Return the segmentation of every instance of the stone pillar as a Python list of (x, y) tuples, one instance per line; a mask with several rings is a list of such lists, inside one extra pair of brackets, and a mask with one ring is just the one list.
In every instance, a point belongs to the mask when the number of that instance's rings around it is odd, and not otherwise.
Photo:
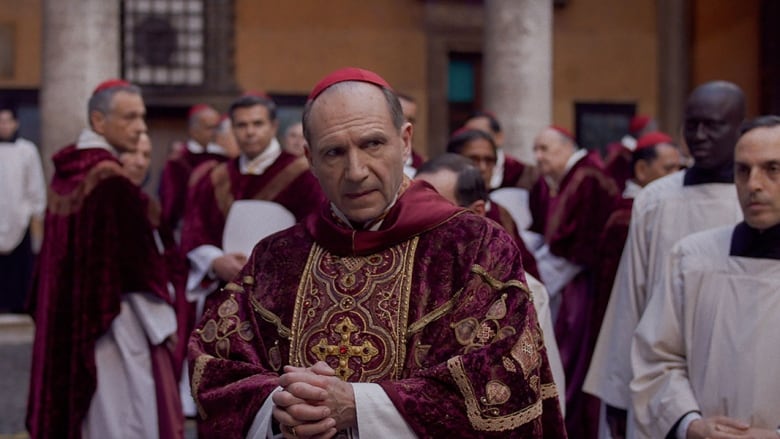
[(87, 126), (87, 102), (93, 88), (105, 79), (118, 76), (120, 71), (120, 0), (44, 0), (42, 4), (43, 14), (43, 45), (42, 78), (40, 98), (42, 141), (42, 150), (47, 176), (51, 176), (53, 169), (50, 158), (59, 148), (75, 141), (80, 131)]
[(550, 124), (552, 109), (552, 42), (553, 0), (485, 0), (485, 25), (483, 90), (485, 97), (484, 108), (495, 112), (501, 122), (505, 135), (505, 147), (507, 152), (524, 161), (533, 162), (532, 146), (534, 137), (541, 129)]
[(674, 136), (679, 134), (683, 116), (685, 102), (690, 89), (691, 73), (690, 61), (692, 24), (692, 5), (690, 0), (658, 0), (657, 5), (657, 19), (659, 58), (658, 66), (659, 70), (659, 101), (658, 120), (660, 129)]

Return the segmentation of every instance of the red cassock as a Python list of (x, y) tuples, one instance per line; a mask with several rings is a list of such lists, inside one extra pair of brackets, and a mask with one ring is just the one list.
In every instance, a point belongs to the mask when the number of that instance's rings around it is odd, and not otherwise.
[(277, 202), (289, 210), (299, 222), (309, 213), (319, 208), (324, 199), (319, 183), (310, 171), (307, 159), (282, 152), (275, 162), (260, 175), (241, 174), (239, 170), (239, 157), (220, 164), (207, 163), (196, 169), (193, 180), (197, 174), (202, 175), (191, 187), (182, 229), (181, 244), (182, 250), (186, 253), (202, 245), (213, 245), (221, 249), (225, 220), (234, 200), (254, 199)]
[(632, 159), (632, 151), (618, 142), (614, 142), (607, 145), (607, 157), (605, 161), (605, 170), (608, 175), (613, 178), (620, 191), (624, 190), (627, 181), (633, 177), (633, 172), (631, 167)]
[(633, 198), (621, 198), (617, 201), (616, 206), (605, 225), (599, 243), (598, 252), (600, 262), (594, 278), (596, 296), (593, 305), (592, 318), (592, 327), (590, 333), (589, 349), (592, 353), (596, 343), (609, 300), (622, 253), (627, 239), (633, 203)]
[(448, 203), (428, 185), (416, 181), (399, 197), (377, 231), (356, 231), (340, 223), (326, 204), (304, 222), (261, 241), (238, 277), (221, 291), (210, 296), (210, 303), (190, 342), (193, 389), (201, 420), (203, 437), (244, 437), (265, 399), (277, 387), (277, 377), (285, 365), (308, 366), (322, 359), (335, 369), (338, 376), (349, 382), (377, 382), (418, 437), (497, 437), (566, 437), (547, 358), (530, 293), (525, 284), (519, 253), (510, 236), (497, 224)]
[[(36, 328), (33, 352), (27, 419), (27, 426), (32, 438), (68, 437), (78, 438), (96, 386), (95, 343), (108, 329), (119, 312), (122, 295), (127, 292), (149, 292), (171, 303), (166, 284), (170, 278), (165, 256), (158, 251), (153, 232), (159, 221), (159, 207), (148, 199), (136, 185), (126, 178), (120, 162), (104, 149), (78, 149), (72, 144), (54, 155), (55, 173), (51, 185), (45, 222), (45, 236), (35, 273), (32, 303)], [(169, 381), (174, 387), (157, 398), (178, 397), (176, 384), (171, 379), (173, 366), (169, 353), (152, 350), (153, 361), (165, 360), (168, 364), (154, 364), (156, 379), (162, 369), (167, 367)], [(161, 426), (168, 419), (175, 419), (176, 415), (160, 413)], [(158, 405), (158, 412), (167, 405)]]
[(582, 271), (561, 290), (561, 304), (555, 324), (555, 332), (566, 376), (567, 428), (572, 437), (585, 438), (597, 438), (598, 426), (598, 400), (582, 392), (581, 387), (590, 362), (593, 346), (588, 340), (597, 336), (588, 333), (596, 326), (595, 317), (604, 313), (594, 313), (594, 278), (601, 264), (598, 251), (602, 230), (613, 210), (619, 193), (615, 184), (590, 155), (586, 155), (571, 168), (562, 181), (557, 193), (552, 193), (544, 178), (540, 178), (531, 192), (529, 202), (533, 219), (531, 230), (543, 234), (552, 254), (582, 267)]
[(530, 190), (538, 178), (538, 170), (533, 166), (524, 163), (515, 158), (505, 154), (504, 170), (502, 182), (500, 187), (519, 187), (525, 189)]
[(511, 215), (504, 207), (491, 200), (490, 207), (486, 213), (486, 217), (502, 225), (507, 232), (513, 237), (522, 255), (522, 262), (524, 271), (530, 274), (535, 278), (543, 282), (539, 273), (535, 257), (527, 248), (524, 242), (520, 236), (516, 224)]
[(195, 168), (208, 161), (219, 163), (226, 161), (227, 157), (223, 155), (205, 152), (201, 153), (193, 153), (188, 150), (185, 144), (181, 144), (173, 153), (166, 163), (160, 176), (159, 193), (160, 202), (162, 206), (162, 223), (168, 225), (172, 230), (176, 228), (184, 213), (190, 178)]

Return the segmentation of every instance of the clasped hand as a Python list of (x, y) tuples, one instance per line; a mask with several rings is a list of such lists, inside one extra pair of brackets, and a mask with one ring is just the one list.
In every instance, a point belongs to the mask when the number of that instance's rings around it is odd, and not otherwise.
[(325, 439), (333, 437), (338, 431), (355, 426), (356, 420), (355, 400), (352, 386), (335, 376), (335, 371), (324, 362), (321, 361), (308, 368), (286, 366), (278, 381), (283, 390), (272, 393), (272, 400), (274, 404), (273, 416), (280, 425), (286, 438), (308, 438)]
[(710, 439), (778, 439), (778, 434), (772, 430), (762, 429), (753, 427), (739, 420), (723, 416), (715, 416), (713, 417), (699, 419), (691, 423), (687, 431), (687, 439), (694, 439), (705, 438)]

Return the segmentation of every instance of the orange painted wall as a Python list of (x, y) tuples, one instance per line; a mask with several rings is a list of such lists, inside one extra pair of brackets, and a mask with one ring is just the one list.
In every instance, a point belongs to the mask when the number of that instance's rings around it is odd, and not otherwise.
[(15, 45), (13, 52), (14, 75), (10, 78), (0, 77), (0, 88), (37, 88), (40, 84), (42, 39), (41, 28), (41, 0), (0, 0), (0, 24), (13, 26)]
[(658, 105), (658, 53), (655, 0), (571, 0), (564, 8), (555, 8), (554, 17), (553, 48), (553, 123), (572, 129), (575, 122), (574, 101), (638, 102), (638, 112), (655, 116)]
[(694, 13), (693, 46), (691, 59), (692, 65), (692, 84), (696, 85), (707, 81), (719, 79), (732, 81), (742, 87), (747, 99), (748, 115), (757, 115), (759, 110), (760, 76), (760, 33), (759, 22), (760, 0), (694, 0)]
[(317, 0), (300, 0), (292, 2), (259, 2), (255, 0), (237, 0), (236, 5), (236, 75), (239, 86), (245, 89), (260, 89), (275, 93), (306, 95), (318, 80), (331, 71), (344, 66), (355, 66), (376, 70), (396, 89), (414, 97), (418, 102), (418, 124), (415, 138), (424, 140), (427, 110), (426, 43), (423, 18), (423, 2), (416, 0), (336, 0), (325, 3)]

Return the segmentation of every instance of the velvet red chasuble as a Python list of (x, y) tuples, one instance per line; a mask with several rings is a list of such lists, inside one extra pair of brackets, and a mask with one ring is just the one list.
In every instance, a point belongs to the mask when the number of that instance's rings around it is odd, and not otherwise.
[(565, 437), (558, 400), (531, 297), (524, 280), (518, 249), (500, 225), (450, 205), (426, 184), (412, 183), (389, 211), (378, 231), (357, 231), (340, 224), (327, 205), (304, 222), (261, 241), (237, 279), (212, 296), (199, 326), (190, 339), (193, 392), (199, 409), (204, 437), (244, 437), (260, 407), (277, 385), (277, 377), (285, 364), (308, 366), (323, 359), (347, 382), (378, 382), (411, 428), (421, 437), (445, 437), (455, 431), (459, 437)]
[(160, 177), (159, 196), (162, 207), (162, 223), (173, 229), (176, 228), (184, 213), (190, 177), (195, 169), (200, 165), (208, 161), (219, 163), (229, 160), (226, 156), (207, 152), (199, 153), (193, 153), (187, 149), (187, 143), (178, 144), (179, 148), (166, 163)]
[(153, 228), (160, 209), (151, 210), (149, 201), (139, 188), (127, 179), (119, 162), (111, 153), (102, 149), (78, 149), (70, 145), (54, 155), (55, 173), (51, 185), (45, 222), (46, 235), (40, 254), (34, 282), (34, 316), (36, 328), (33, 352), (27, 423), (31, 438), (46, 438), (57, 437), (78, 438), (96, 386), (95, 343), (108, 329), (119, 312), (122, 293), (137, 291), (150, 292), (169, 302), (165, 257), (159, 253), (153, 238)]
[[(186, 253), (202, 245), (213, 245), (221, 249), (224, 228), (228, 212), (234, 200), (252, 199), (274, 201), (285, 207), (300, 221), (309, 213), (315, 211), (324, 199), (318, 182), (311, 172), (306, 159), (284, 152), (260, 175), (240, 174), (238, 157), (228, 161), (206, 169), (207, 163), (196, 169), (195, 173), (202, 174), (190, 189), (182, 230), (181, 243), (182, 251)], [(197, 175), (193, 174), (192, 179), (197, 179)]]

